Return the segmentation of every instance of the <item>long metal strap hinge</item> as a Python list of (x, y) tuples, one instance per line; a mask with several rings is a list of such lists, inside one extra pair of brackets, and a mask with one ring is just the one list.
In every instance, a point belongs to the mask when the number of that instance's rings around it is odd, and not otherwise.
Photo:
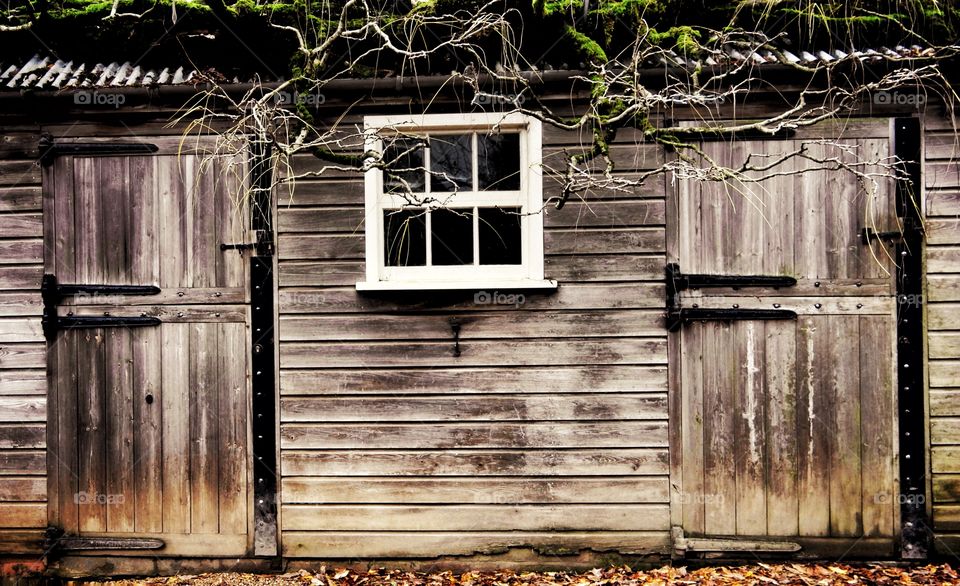
[(97, 328), (106, 327), (143, 327), (161, 325), (161, 320), (156, 316), (58, 316), (57, 307), (63, 297), (86, 295), (92, 296), (133, 295), (154, 295), (162, 292), (157, 286), (85, 284), (59, 284), (55, 275), (45, 274), (42, 279), (41, 288), (41, 295), (43, 303), (42, 327), (45, 338), (49, 341), (53, 341), (58, 331), (65, 329)]
[(776, 288), (794, 286), (797, 282), (795, 278), (787, 276), (749, 275), (726, 275), (684, 274), (677, 263), (671, 263), (666, 266), (666, 287), (667, 291), (666, 308), (666, 325), (669, 332), (678, 331), (684, 323), (699, 321), (750, 320), (776, 320), (793, 319), (797, 316), (794, 311), (778, 309), (759, 309), (683, 308), (679, 292), (689, 289), (706, 288), (728, 288), (759, 287)]
[(91, 537), (70, 535), (65, 533), (62, 529), (55, 527), (49, 527), (46, 532), (44, 550), (49, 555), (54, 555), (58, 553), (76, 551), (111, 551), (157, 550), (164, 548), (166, 544), (162, 539), (154, 538), (120, 537)]

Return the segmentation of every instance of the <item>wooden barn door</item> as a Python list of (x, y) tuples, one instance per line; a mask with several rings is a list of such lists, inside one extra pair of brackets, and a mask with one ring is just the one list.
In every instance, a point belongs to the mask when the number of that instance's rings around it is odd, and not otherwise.
[(178, 153), (174, 145), (154, 155), (114, 156), (59, 155), (47, 168), (53, 187), (47, 198), (47, 315), (51, 412), (48, 444), (51, 488), (50, 523), (70, 536), (53, 545), (66, 549), (136, 550), (148, 547), (150, 555), (239, 556), (248, 551), (250, 492), (247, 261), (237, 250), (221, 250), (220, 244), (244, 241), (247, 222), (245, 207), (236, 205), (240, 183), (227, 167), (232, 161)]
[[(672, 343), (680, 419), (673, 445), (682, 463), (676, 473), (674, 503), (685, 535), (755, 537), (799, 543), (805, 551), (891, 554), (898, 529), (895, 384), (896, 310), (892, 248), (876, 240), (863, 241), (860, 230), (897, 231), (894, 182), (882, 180), (874, 187), (843, 171), (808, 171), (751, 183), (686, 183), (679, 187), (676, 204), (677, 229), (673, 259), (679, 264), (678, 278), (695, 275), (678, 295), (687, 318), (709, 309), (733, 311), (679, 324)], [(801, 139), (777, 141), (704, 142), (704, 152), (723, 165), (739, 167), (752, 152), (754, 164), (764, 164), (755, 154), (787, 153), (801, 147)], [(853, 145), (862, 159), (881, 160), (890, 151), (886, 122), (857, 125), (840, 141)], [(788, 276), (797, 280), (791, 285), (744, 281), (742, 286), (698, 286), (716, 276)], [(850, 158), (835, 147), (809, 146), (812, 156)], [(800, 159), (787, 164), (787, 171), (809, 169), (811, 164)], [(768, 312), (794, 311), (794, 319), (769, 319)], [(701, 547), (723, 549), (722, 540), (703, 539)]]

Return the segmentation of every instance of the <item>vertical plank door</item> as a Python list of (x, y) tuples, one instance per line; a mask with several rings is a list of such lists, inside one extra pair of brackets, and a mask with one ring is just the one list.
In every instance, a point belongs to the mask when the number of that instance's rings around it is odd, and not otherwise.
[[(779, 141), (703, 142), (704, 161), (738, 168), (748, 160), (756, 165), (804, 147), (809, 156), (788, 160), (774, 177), (742, 181), (687, 183), (680, 186), (674, 203), (678, 215), (676, 260), (684, 274), (790, 276), (798, 280), (794, 287), (701, 288), (681, 292), (682, 306), (724, 309), (788, 309), (797, 313), (796, 320), (705, 321), (683, 324), (671, 367), (679, 369), (680, 433), (671, 449), (681, 452), (677, 487), (685, 535), (789, 538), (811, 547), (837, 540), (865, 540), (892, 549), (897, 532), (895, 369), (896, 304), (891, 247), (875, 241), (863, 244), (859, 232), (866, 226), (879, 231), (896, 230), (894, 182), (883, 177), (876, 182), (839, 170), (816, 170), (814, 160), (880, 161), (890, 152), (887, 121), (858, 125), (856, 134), (836, 140), (851, 147), (847, 150), (798, 138)], [(869, 174), (878, 168), (858, 167)]]
[(159, 287), (159, 294), (141, 296), (83, 292), (60, 299), (59, 316), (157, 316), (162, 324), (151, 327), (99, 327), (60, 330), (49, 344), (51, 411), (56, 433), (49, 443), (50, 489), (57, 506), (50, 507), (50, 523), (71, 535), (154, 538), (164, 540), (164, 548), (151, 554), (210, 556), (245, 554), (250, 545), (249, 367), (248, 259), (235, 250), (220, 250), (220, 244), (245, 241), (248, 222), (239, 157), (215, 157), (188, 151), (164, 138), (156, 155), (108, 156), (60, 156), (52, 164), (52, 230), (45, 238), (53, 253), (47, 271), (68, 284), (151, 285)]

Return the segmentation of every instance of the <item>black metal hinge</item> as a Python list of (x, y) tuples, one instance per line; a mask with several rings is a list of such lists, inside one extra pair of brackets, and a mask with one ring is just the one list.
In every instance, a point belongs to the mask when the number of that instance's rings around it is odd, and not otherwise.
[(45, 533), (44, 548), (46, 555), (56, 557), (60, 552), (77, 551), (105, 551), (112, 550), (119, 551), (152, 550), (162, 549), (166, 545), (163, 540), (155, 538), (147, 538), (97, 537), (85, 537), (66, 534), (63, 529), (56, 527), (48, 527)]
[(753, 320), (776, 320), (793, 319), (798, 316), (794, 311), (778, 309), (760, 309), (686, 308), (681, 307), (680, 292), (688, 289), (707, 288), (724, 288), (761, 287), (774, 288), (787, 287), (796, 285), (796, 279), (788, 276), (683, 274), (678, 264), (672, 262), (666, 266), (666, 286), (667, 290), (666, 309), (666, 328), (672, 332), (678, 331), (684, 323), (700, 321)]
[(58, 316), (57, 307), (63, 297), (83, 295), (95, 296), (132, 295), (154, 295), (162, 292), (157, 286), (82, 284), (60, 284), (53, 274), (44, 274), (41, 284), (41, 295), (43, 302), (42, 327), (45, 338), (49, 341), (53, 341), (58, 331), (65, 329), (73, 329), (111, 327), (144, 327), (160, 325), (161, 319), (151, 316)]
[(42, 165), (49, 165), (57, 156), (66, 155), (80, 155), (93, 156), (148, 154), (155, 153), (159, 150), (158, 146), (150, 143), (112, 142), (57, 142), (49, 135), (43, 135), (39, 141), (40, 161)]

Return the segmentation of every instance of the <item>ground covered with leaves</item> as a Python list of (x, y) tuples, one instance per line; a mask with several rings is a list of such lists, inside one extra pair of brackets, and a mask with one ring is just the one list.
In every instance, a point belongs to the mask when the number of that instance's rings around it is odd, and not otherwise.
[(843, 585), (960, 585), (960, 574), (949, 565), (899, 566), (880, 564), (857, 565), (833, 564), (760, 564), (740, 566), (716, 566), (693, 569), (681, 567), (665, 567), (655, 570), (635, 571), (627, 567), (596, 569), (585, 572), (470, 572), (459, 574), (449, 572), (421, 573), (398, 570), (374, 569), (364, 572), (356, 572), (345, 569), (321, 567), (314, 572), (303, 570), (284, 574), (266, 575), (241, 573), (188, 575), (91, 583), (106, 586), (160, 585), (239, 586), (281, 585), (300, 586), (592, 586), (699, 585), (717, 586), (740, 585), (838, 586)]

